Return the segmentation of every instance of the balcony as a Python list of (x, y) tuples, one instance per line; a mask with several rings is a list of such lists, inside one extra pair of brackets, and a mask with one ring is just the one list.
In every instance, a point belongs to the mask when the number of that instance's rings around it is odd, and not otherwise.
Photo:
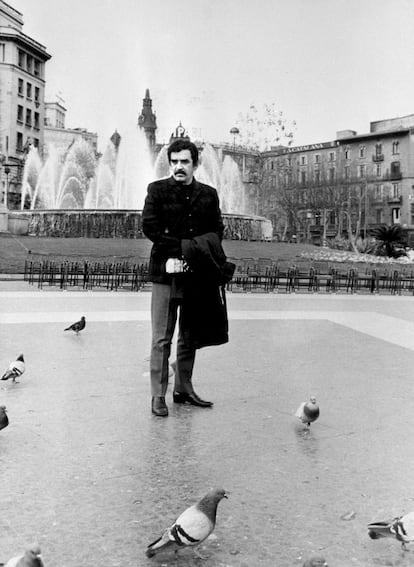
[(372, 156), (373, 163), (374, 162), (379, 162), (384, 161), (384, 154), (380, 153), (382, 154), (376, 154)]
[(387, 201), (389, 205), (400, 204), (402, 203), (402, 196), (389, 196), (387, 199)]

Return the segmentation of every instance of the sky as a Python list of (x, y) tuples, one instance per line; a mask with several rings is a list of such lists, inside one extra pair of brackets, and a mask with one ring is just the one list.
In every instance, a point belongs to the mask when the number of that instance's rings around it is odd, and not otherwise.
[(350, 129), (362, 133), (369, 132), (369, 122), (414, 113), (414, 0), (74, 0), (7, 0), (9, 4), (22, 13), (24, 22), (23, 32), (43, 44), (52, 57), (46, 66), (46, 100), (56, 100), (56, 95), (61, 96), (67, 109), (66, 128), (83, 127), (98, 134), (102, 152), (115, 128), (121, 133), (137, 122), (146, 88), (150, 89), (158, 124), (157, 141), (166, 142), (180, 120), (192, 137), (211, 142), (232, 142), (231, 128), (237, 124), (240, 114), (246, 114), (251, 104), (258, 106), (275, 103), (288, 123), (297, 122), (293, 146), (334, 140), (338, 130)]

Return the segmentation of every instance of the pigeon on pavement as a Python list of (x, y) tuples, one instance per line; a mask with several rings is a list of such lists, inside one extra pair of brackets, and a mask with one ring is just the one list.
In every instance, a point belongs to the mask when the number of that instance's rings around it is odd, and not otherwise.
[(73, 331), (77, 334), (84, 329), (86, 325), (86, 321), (84, 316), (82, 316), (80, 320), (74, 323), (68, 327), (63, 330), (66, 331), (71, 330)]
[(414, 541), (414, 512), (413, 512), (397, 517), (390, 521), (383, 521), (370, 523), (368, 526), (368, 534), (371, 539), (377, 539), (383, 537), (393, 537), (400, 541), (404, 550), (407, 549), (406, 545)]
[(148, 546), (146, 552), (147, 557), (152, 557), (161, 550), (172, 546), (176, 552), (180, 548), (191, 546), (197, 546), (203, 541), (213, 532), (216, 522), (216, 515), (218, 503), (224, 498), (227, 498), (225, 490), (221, 489), (214, 489), (207, 493), (198, 503), (191, 506), (184, 511), (170, 527), (166, 529), (162, 536)]
[(306, 426), (308, 428), (310, 427), (311, 423), (317, 420), (319, 416), (320, 412), (319, 407), (314, 396), (311, 396), (309, 402), (303, 402), (299, 407), (295, 414), (295, 416), (299, 418)]
[(20, 376), (24, 373), (25, 369), (25, 365), (24, 358), (23, 354), (20, 354), (18, 358), (9, 365), (6, 371), (2, 376), (1, 380), (7, 380), (11, 378), (13, 382), (16, 382), (16, 378)]
[(8, 426), (9, 422), (7, 414), (6, 408), (3, 404), (1, 407), (0, 405), (0, 430), (3, 429)]
[(41, 557), (41, 551), (39, 546), (36, 544), (26, 550), (26, 552), (22, 555), (11, 558), (3, 567), (45, 567)]
[(320, 556), (314, 556), (305, 561), (302, 567), (328, 567), (328, 564), (324, 558)]

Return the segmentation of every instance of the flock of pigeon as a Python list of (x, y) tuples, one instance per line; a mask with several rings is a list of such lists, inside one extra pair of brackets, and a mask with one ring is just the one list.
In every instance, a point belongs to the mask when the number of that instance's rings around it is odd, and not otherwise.
[[(205, 559), (196, 548), (209, 537), (215, 528), (216, 522), (217, 507), (221, 500), (228, 497), (224, 488), (216, 488), (211, 490), (197, 503), (184, 510), (178, 517), (175, 522), (164, 531), (161, 536), (149, 545), (146, 550), (146, 555), (150, 558), (165, 550), (170, 550), (176, 553), (181, 549), (193, 546), (195, 554), (201, 558)], [(368, 525), (368, 534), (370, 538), (393, 537), (401, 542), (403, 550), (407, 550), (407, 544), (414, 542), (414, 512), (387, 521), (373, 522)], [(0, 567), (44, 567), (39, 544), (34, 544), (26, 550), (24, 554), (12, 558), (6, 563), (0, 563)], [(316, 421), (321, 413), (315, 397), (311, 396), (309, 401), (301, 403), (294, 415), (304, 424), (305, 430), (309, 430), (312, 423)], [(12, 383), (17, 383), (17, 379), (25, 372), (25, 363), (23, 354), (10, 364), (0, 380), (12, 380)], [(315, 556), (305, 561), (302, 567), (328, 567), (325, 557)], [(63, 331), (72, 331), (78, 335), (86, 327), (86, 320), (83, 315), (80, 320), (67, 327)], [(6, 406), (0, 405), (0, 431), (9, 425)]]
[[(0, 567), (44, 567), (40, 548), (38, 544), (34, 544), (27, 549), (23, 554), (14, 557), (10, 559), (5, 563), (0, 563)], [(24, 355), (20, 354), (17, 359), (11, 362), (1, 378), (2, 381), (12, 380), (13, 384), (18, 383), (17, 379), (25, 372), (25, 364)], [(77, 334), (85, 328), (86, 324), (86, 320), (84, 316), (79, 320), (63, 330), (67, 331), (71, 330)], [(8, 426), (9, 422), (7, 414), (7, 410), (5, 406), (1, 404), (0, 409), (0, 430), (1, 430)]]

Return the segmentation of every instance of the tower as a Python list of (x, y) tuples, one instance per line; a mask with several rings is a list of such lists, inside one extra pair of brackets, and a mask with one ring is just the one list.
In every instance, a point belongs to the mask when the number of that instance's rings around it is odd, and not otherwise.
[(146, 89), (145, 96), (143, 100), (143, 105), (141, 113), (138, 118), (138, 124), (141, 129), (144, 129), (145, 134), (149, 143), (150, 147), (154, 147), (156, 142), (156, 129), (157, 131), (156, 116), (152, 109), (152, 99), (150, 98), (150, 94), (149, 89)]

